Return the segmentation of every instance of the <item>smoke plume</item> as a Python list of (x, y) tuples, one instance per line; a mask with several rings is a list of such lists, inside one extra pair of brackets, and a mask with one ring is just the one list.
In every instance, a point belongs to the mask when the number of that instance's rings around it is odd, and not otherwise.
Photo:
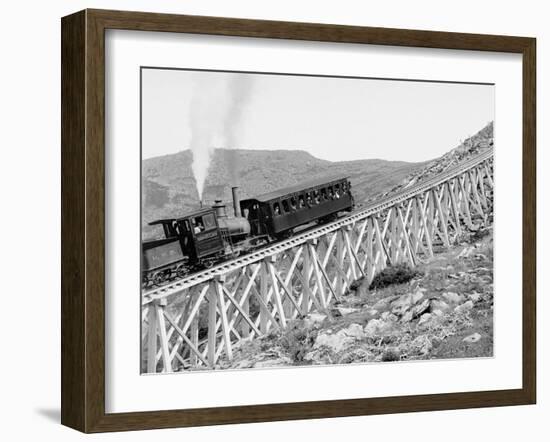
[[(250, 98), (251, 86), (251, 80), (249, 76), (244, 74), (233, 74), (229, 77), (225, 75), (214, 78), (202, 78), (194, 84), (194, 94), (191, 101), (190, 116), (191, 138), (191, 150), (193, 154), (192, 168), (196, 180), (199, 199), (202, 200), (205, 182), (207, 177), (213, 152), (216, 147), (231, 149), (236, 148), (236, 137), (241, 124), (244, 110)], [(238, 175), (237, 170), (236, 152), (229, 151), (226, 159), (232, 185), (236, 185)]]

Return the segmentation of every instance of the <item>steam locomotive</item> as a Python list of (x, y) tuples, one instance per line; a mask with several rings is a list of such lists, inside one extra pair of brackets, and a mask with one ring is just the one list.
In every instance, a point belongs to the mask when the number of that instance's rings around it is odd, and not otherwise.
[(210, 267), (225, 260), (230, 259), (272, 243), (292, 236), (296, 231), (315, 223), (324, 223), (333, 221), (343, 212), (351, 212), (354, 207), (354, 199), (351, 190), (351, 184), (348, 177), (317, 180), (304, 183), (240, 201), (237, 187), (232, 188), (234, 216), (230, 217), (227, 213), (225, 205), (218, 199), (211, 208), (204, 208), (181, 217), (156, 220), (148, 224), (162, 226), (165, 238), (143, 242), (141, 267), (143, 287), (161, 284), (168, 280)]

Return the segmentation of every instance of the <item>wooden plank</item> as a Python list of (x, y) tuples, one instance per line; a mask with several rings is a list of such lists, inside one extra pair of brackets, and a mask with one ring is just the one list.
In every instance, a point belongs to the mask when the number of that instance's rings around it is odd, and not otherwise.
[(234, 306), (242, 316), (243, 320), (247, 322), (257, 335), (261, 335), (261, 333), (249, 316), (238, 301), (234, 298), (232, 296), (226, 288), (222, 286), (222, 289), (228, 299)]
[[(434, 194), (436, 206), (437, 206), (437, 211), (439, 216), (440, 224), (441, 224), (444, 244), (447, 248), (450, 248), (449, 233), (448, 235), (447, 221), (443, 212), (442, 206), (441, 205), (441, 201), (439, 197), (437, 197), (437, 194)], [(435, 189), (434, 192), (436, 192)]]
[(156, 355), (157, 353), (157, 314), (153, 304), (149, 309), (148, 327), (147, 352), (147, 373), (156, 373), (157, 361)]
[(427, 247), (430, 259), (433, 256), (432, 237), (431, 237), (427, 224), (426, 216), (423, 210), (423, 206), (420, 201), (420, 200), (417, 196), (416, 199), (417, 206), (421, 227), (423, 231), (423, 236), (426, 240)]
[(216, 322), (217, 302), (217, 298), (215, 288), (212, 286), (216, 283), (212, 281), (209, 283), (208, 296), (209, 303), (208, 316), (208, 343), (207, 352), (208, 356), (207, 359), (210, 367), (214, 368), (216, 357), (216, 342), (217, 338), (216, 331)]
[(204, 357), (198, 349), (198, 345), (193, 342), (187, 337), (185, 332), (177, 326), (177, 325), (169, 316), (165, 316), (167, 320), (175, 330), (178, 335), (182, 337), (182, 338), (186, 343), (190, 349), (193, 355), (199, 359), (207, 366), (213, 368), (213, 365), (209, 364), (209, 363)]
[(270, 275), (271, 275), (271, 280), (273, 289), (273, 293), (275, 304), (276, 309), (279, 316), (279, 321), (282, 328), (286, 328), (286, 319), (281, 300), (280, 292), (279, 292), (277, 279), (276, 275), (276, 271), (274, 266), (273, 259), (267, 262)]
[(158, 302), (155, 304), (155, 308), (157, 316), (157, 322), (162, 353), (163, 371), (168, 373), (172, 372), (170, 353), (168, 346), (168, 340), (166, 332), (165, 318), (164, 314), (165, 302)]
[(398, 218), (401, 229), (403, 233), (405, 244), (405, 245), (409, 259), (409, 264), (414, 267), (416, 264), (416, 260), (410, 245), (409, 238), (409, 237), (406, 231), (405, 223), (404, 223), (401, 211), (398, 211)]
[(222, 326), (222, 333), (224, 341), (227, 356), (230, 361), (232, 358), (232, 348), (230, 336), (230, 331), (226, 313), (225, 302), (223, 291), (223, 287), (222, 282), (218, 279), (215, 283), (216, 295), (217, 293), (217, 299)]

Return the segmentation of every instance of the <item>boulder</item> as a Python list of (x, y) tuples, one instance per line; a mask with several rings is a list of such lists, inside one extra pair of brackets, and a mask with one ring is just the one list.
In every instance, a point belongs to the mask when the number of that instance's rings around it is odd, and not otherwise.
[(445, 302), (441, 300), (433, 299), (432, 299), (430, 303), (430, 307), (432, 312), (436, 310), (438, 310), (442, 312), (444, 312), (450, 309), (450, 306)]
[(341, 351), (353, 343), (355, 339), (343, 333), (338, 333), (334, 334), (330, 333), (320, 333), (317, 337), (313, 348), (316, 349), (323, 347), (325, 347), (336, 353)]
[(419, 317), (430, 309), (430, 301), (429, 299), (425, 299), (425, 300), (418, 304), (413, 307), (410, 311), (412, 314), (413, 318)]
[(412, 311), (408, 311), (402, 316), (401, 321), (404, 323), (410, 322), (413, 318), (413, 313)]
[(390, 324), (381, 319), (371, 319), (364, 328), (364, 334), (368, 337), (372, 337), (381, 335), (388, 331), (391, 326)]
[(473, 302), (470, 300), (469, 300), (464, 303), (456, 307), (455, 307), (454, 311), (458, 313), (464, 313), (472, 309), (474, 306)]
[(458, 294), (454, 292), (446, 292), (442, 294), (442, 296), (448, 303), (453, 304), (459, 304), (463, 302), (464, 298), (463, 296)]
[(428, 313), (424, 313), (420, 318), (418, 324), (418, 325), (422, 325), (428, 323), (432, 318), (432, 314)]
[(482, 297), (480, 293), (475, 292), (469, 295), (468, 296), (469, 300), (470, 300), (475, 303), (479, 302), (480, 301)]
[(335, 308), (337, 309), (341, 316), (346, 316), (348, 315), (359, 311), (359, 309), (351, 308), (339, 307)]
[(413, 294), (412, 295), (411, 300), (413, 304), (415, 304), (421, 300), (424, 296), (423, 291), (419, 290), (418, 290)]
[(358, 340), (364, 338), (365, 334), (361, 325), (355, 323), (348, 325), (350, 326), (345, 329), (341, 330), (346, 336), (352, 337)]
[(327, 348), (335, 353), (337, 353), (343, 350), (357, 340), (365, 338), (365, 334), (360, 324), (350, 324), (347, 328), (339, 330), (337, 333), (332, 333), (332, 331), (328, 330), (318, 335), (314, 344), (313, 348), (316, 349), (323, 347)]
[(402, 315), (411, 307), (412, 303), (412, 296), (409, 292), (409, 294), (405, 294), (401, 296), (397, 299), (391, 303), (391, 313), (398, 315)]
[(475, 249), (475, 248), (471, 246), (466, 246), (457, 256), (457, 258), (466, 258), (470, 257), (473, 253)]

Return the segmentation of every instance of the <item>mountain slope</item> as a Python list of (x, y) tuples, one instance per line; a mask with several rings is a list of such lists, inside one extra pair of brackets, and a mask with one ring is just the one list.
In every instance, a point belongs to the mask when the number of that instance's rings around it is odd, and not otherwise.
[[(319, 177), (338, 175), (350, 176), (356, 201), (360, 204), (369, 198), (398, 184), (407, 176), (423, 167), (427, 163), (413, 163), (379, 160), (364, 160), (340, 162), (332, 162), (316, 158), (305, 151), (273, 150), (235, 150), (217, 149), (214, 153), (205, 187), (203, 198), (203, 203), (210, 206), (216, 198), (231, 202), (231, 185), (239, 185), (241, 198), (250, 197)], [(142, 166), (143, 238), (156, 237), (160, 232), (146, 224), (152, 220), (164, 217), (176, 216), (198, 208), (200, 203), (191, 167), (192, 155), (190, 151), (183, 151), (175, 154), (144, 160)], [(228, 164), (238, 164), (237, 174), (228, 169)]]
[[(303, 150), (272, 150), (216, 149), (211, 162), (203, 197), (204, 205), (211, 205), (215, 199), (231, 202), (231, 186), (236, 185), (240, 187), (240, 195), (242, 199), (317, 178), (336, 175), (350, 176), (356, 202), (359, 207), (378, 198), (400, 191), (404, 188), (432, 177), (493, 146), (493, 122), (442, 156), (431, 161), (415, 163), (374, 159), (339, 162), (332, 162), (316, 158)], [(180, 216), (185, 213), (197, 209), (200, 205), (195, 179), (191, 167), (193, 154), (188, 150), (179, 153), (143, 160), (142, 165), (142, 229), (144, 240), (161, 235), (160, 229), (151, 227), (147, 223), (159, 218)], [(238, 165), (238, 170), (232, 172), (228, 165)]]

